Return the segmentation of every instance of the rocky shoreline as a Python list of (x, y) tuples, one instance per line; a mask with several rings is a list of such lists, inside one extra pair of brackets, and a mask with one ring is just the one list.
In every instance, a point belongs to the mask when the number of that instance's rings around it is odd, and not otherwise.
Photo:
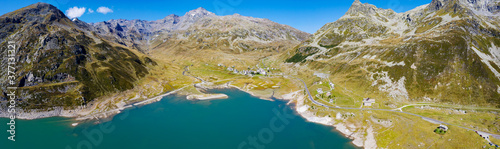
[[(334, 127), (337, 131), (341, 132), (344, 136), (353, 140), (352, 142), (355, 146), (360, 147), (371, 149), (377, 148), (376, 141), (374, 136), (374, 132), (372, 126), (365, 126), (362, 128), (358, 128), (353, 125), (345, 123), (344, 121), (340, 122), (342, 119), (339, 115), (343, 115), (339, 112), (335, 118), (326, 116), (322, 117), (317, 116), (312, 112), (307, 110), (311, 107), (305, 104), (305, 100), (307, 100), (307, 97), (301, 94), (299, 90), (282, 96), (281, 98), (287, 100), (296, 102), (295, 110), (303, 117), (308, 121)], [(365, 131), (358, 131), (362, 129), (367, 129)], [(367, 133), (365, 137), (365, 132)]]

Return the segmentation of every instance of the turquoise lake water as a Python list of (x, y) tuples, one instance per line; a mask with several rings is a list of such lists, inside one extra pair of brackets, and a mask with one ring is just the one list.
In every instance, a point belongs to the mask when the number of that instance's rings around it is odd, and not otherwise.
[(159, 102), (129, 109), (117, 115), (110, 121), (98, 124), (91, 122), (81, 124), (75, 127), (69, 126), (75, 121), (67, 118), (56, 117), (33, 120), (16, 120), (16, 142), (9, 141), (6, 131), (8, 127), (6, 118), (0, 118), (1, 129), (0, 149), (143, 149), (239, 149), (322, 149), (355, 148), (349, 140), (331, 127), (305, 121), (305, 119), (299, 116), (284, 101), (268, 101), (259, 99), (239, 90), (229, 89), (227, 90), (213, 90), (212, 92), (228, 94), (229, 98), (220, 100), (204, 101), (191, 101), (185, 100), (185, 96), (166, 96)]

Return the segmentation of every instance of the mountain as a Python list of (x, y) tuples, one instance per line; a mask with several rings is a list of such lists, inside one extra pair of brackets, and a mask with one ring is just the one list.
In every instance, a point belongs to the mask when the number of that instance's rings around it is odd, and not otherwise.
[[(196, 62), (211, 60), (215, 62), (215, 58), (222, 60), (232, 60), (220, 55), (228, 54), (234, 58), (240, 57), (253, 62), (293, 46), (310, 37), (310, 34), (300, 31), (289, 26), (279, 24), (269, 20), (242, 16), (237, 14), (228, 16), (218, 16), (203, 8), (199, 8), (188, 12), (182, 16), (169, 15), (162, 19), (153, 21), (120, 19), (94, 23), (87, 23), (78, 19), (71, 20), (62, 12), (52, 5), (44, 3), (37, 3), (0, 16), (0, 46), (6, 47), (8, 41), (14, 41), (19, 48), (17, 55), (19, 67), (16, 71), (19, 92), (23, 93), (19, 98), (19, 106), (25, 109), (38, 109), (45, 110), (60, 107), (71, 109), (93, 105), (91, 110), (104, 111), (122, 106), (128, 102), (132, 102), (165, 92), (186, 83), (193, 83), (182, 75), (182, 63), (174, 63), (174, 61), (192, 59)], [(3, 92), (0, 105), (6, 106), (6, 72), (2, 72), (1, 83)], [(125, 92), (138, 95), (131, 100)], [(7, 59), (2, 59), (2, 67), (7, 66)], [(7, 50), (2, 48), (0, 52), (6, 55)], [(247, 52), (254, 52), (250, 54), (242, 54)], [(106, 100), (96, 100), (102, 98)]]
[[(20, 91), (18, 106), (28, 109), (45, 109), (55, 107), (63, 107), (72, 108), (86, 104), (101, 96), (133, 88), (136, 82), (149, 73), (148, 68), (153, 62), (146, 56), (142, 55), (136, 51), (109, 41), (92, 31), (94, 27), (77, 19), (73, 20), (68, 19), (62, 12), (52, 5), (44, 3), (37, 3), (0, 16), (0, 46), (7, 47), (7, 41), (14, 41), (17, 46), (17, 68), (15, 72), (17, 76), (16, 81)], [(1, 84), (3, 92), (2, 101), (6, 101), (7, 72), (2, 71)], [(2, 59), (2, 67), (6, 68), (7, 59)], [(0, 52), (7, 56), (7, 50), (3, 47)]]
[[(225, 38), (223, 42), (227, 42), (229, 48), (238, 51), (243, 51), (253, 49), (266, 48), (270, 49), (290, 44), (276, 45), (269, 45), (268, 41), (292, 41), (295, 45), (308, 38), (309, 34), (285, 25), (278, 24), (267, 19), (262, 19), (242, 16), (238, 14), (227, 16), (218, 16), (201, 7), (187, 12), (183, 16), (171, 15), (159, 20), (154, 21), (134, 20), (126, 20), (122, 19), (116, 20), (111, 20), (92, 24), (96, 33), (106, 35), (113, 35), (116, 42), (145, 51), (152, 50), (159, 46), (164, 47), (172, 48), (171, 44), (175, 44), (174, 41), (188, 40), (208, 40)], [(172, 41), (165, 44), (164, 41)], [(265, 46), (260, 45), (265, 42)], [(163, 47), (161, 50), (166, 51)]]
[(325, 25), (315, 33), (312, 37), (282, 56), (285, 62), (302, 65), (297, 68), (305, 68), (317, 72), (328, 72), (335, 78), (353, 88), (366, 90), (358, 94), (365, 96), (376, 96), (369, 92), (384, 92), (379, 96), (387, 106), (402, 102), (426, 102), (431, 101), (442, 103), (489, 106), (500, 107), (500, 19), (500, 2), (487, 0), (433, 0), (430, 4), (424, 5), (403, 13), (397, 13), (389, 9), (382, 9), (370, 4), (364, 4), (356, 0), (346, 14), (336, 21)]

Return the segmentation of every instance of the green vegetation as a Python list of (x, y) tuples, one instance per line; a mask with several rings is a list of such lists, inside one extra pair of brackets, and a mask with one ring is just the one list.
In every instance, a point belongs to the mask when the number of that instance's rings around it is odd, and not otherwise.
[(437, 134), (444, 135), (447, 131), (444, 130), (439, 128), (437, 128), (433, 131)]
[(306, 58), (311, 55), (313, 54), (305, 55), (300, 54), (302, 53), (296, 53), (295, 55), (286, 60), (286, 62), (290, 62), (288, 63), (292, 62), (295, 63), (299, 62), (303, 62), (305, 59)]
[(314, 47), (301, 47), (297, 49), (295, 55), (285, 60), (287, 62), (294, 62), (292, 63), (304, 62), (306, 58), (318, 52), (319, 50), (318, 48)]
[(442, 21), (442, 18), (441, 17), (437, 17), (423, 23), (421, 24), (423, 25), (419, 26), (415, 32), (416, 33), (418, 34), (423, 33), (433, 28), (437, 25)]

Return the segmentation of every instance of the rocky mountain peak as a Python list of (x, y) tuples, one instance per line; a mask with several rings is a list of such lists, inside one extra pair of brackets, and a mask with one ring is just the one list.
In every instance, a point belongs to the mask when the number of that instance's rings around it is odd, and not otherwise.
[(470, 10), (476, 14), (478, 15), (489, 16), (499, 16), (500, 14), (500, 2), (497, 0), (433, 0), (429, 5), (428, 7), (430, 11), (435, 11), (443, 9), (447, 9), (447, 10), (456, 12), (458, 10)]
[(484, 15), (498, 15), (500, 11), (500, 1), (496, 0), (460, 0), (460, 4), (465, 6), (470, 9), (476, 12), (477, 13)]
[(4, 18), (8, 18), (5, 20), (18, 21), (30, 21), (49, 22), (63, 19), (67, 19), (67, 18), (63, 12), (62, 12), (54, 6), (46, 3), (39, 2), (37, 3), (36, 3), (20, 9), (16, 11), (5, 14), (0, 17)]
[(352, 5), (360, 5), (363, 4), (359, 1), (361, 0), (355, 0)]
[(429, 5), (429, 7), (428, 5), (429, 10), (434, 11), (440, 10), (441, 9), (455, 1), (457, 0), (432, 0), (432, 1)]
[(52, 5), (47, 3), (39, 2), (34, 4), (33, 4), (26, 7), (24, 8), (29, 8), (41, 10), (47, 10), (53, 12), (61, 11), (59, 9)]
[(169, 19), (173, 18), (177, 18), (180, 16), (173, 14), (171, 14), (162, 19)]
[(362, 14), (371, 15), (376, 13), (376, 6), (366, 3), (364, 4), (359, 1), (360, 0), (355, 0), (349, 9), (346, 13), (346, 15), (350, 15), (355, 16), (359, 14)]
[(190, 11), (185, 14), (184, 16), (180, 17), (179, 22), (180, 26), (176, 26), (177, 29), (181, 29), (182, 30), (186, 29), (194, 23), (199, 20), (206, 17), (214, 17), (216, 16), (214, 13), (210, 12), (205, 9), (201, 7), (198, 8)]
[(186, 13), (185, 16), (193, 17), (198, 16), (198, 17), (201, 16), (215, 16), (215, 14), (206, 10), (205, 8), (201, 7), (198, 8), (193, 10), (192, 10)]

